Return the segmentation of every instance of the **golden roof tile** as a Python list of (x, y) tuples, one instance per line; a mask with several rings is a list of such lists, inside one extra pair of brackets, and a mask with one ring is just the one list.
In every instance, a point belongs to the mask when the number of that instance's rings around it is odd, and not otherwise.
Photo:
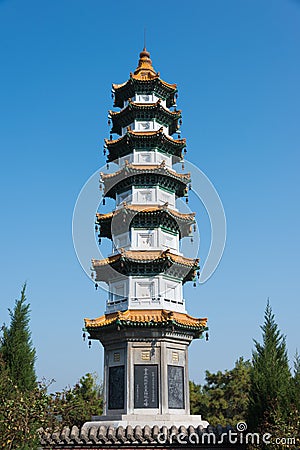
[(182, 325), (190, 327), (206, 327), (207, 323), (207, 318), (195, 318), (185, 313), (175, 312), (167, 310), (148, 310), (127, 310), (123, 312), (120, 311), (104, 315), (95, 319), (85, 319), (85, 326), (88, 328), (96, 328), (106, 326), (114, 323), (118, 321), (122, 321), (140, 323), (152, 322), (156, 323), (171, 322), (175, 322)]
[(97, 260), (93, 259), (92, 264), (94, 268), (112, 264), (117, 261), (121, 259), (126, 259), (134, 261), (147, 262), (164, 259), (170, 259), (172, 262), (189, 267), (192, 267), (199, 264), (199, 259), (197, 258), (195, 259), (186, 257), (172, 253), (168, 249), (164, 251), (158, 250), (148, 251), (150, 250), (129, 250), (125, 251), (121, 249), (119, 253), (108, 257), (101, 260)]
[(104, 214), (97, 213), (96, 216), (98, 220), (107, 220), (120, 213), (125, 209), (130, 211), (137, 212), (145, 212), (168, 211), (172, 215), (181, 219), (186, 220), (194, 220), (195, 216), (195, 212), (189, 213), (182, 213), (178, 211), (168, 208), (168, 204), (160, 205), (153, 205), (149, 206), (132, 204), (133, 205), (125, 203), (123, 203), (123, 208), (118, 209), (112, 212)]
[(104, 174), (102, 171), (100, 174), (103, 181), (107, 179), (113, 178), (118, 176), (122, 174), (126, 170), (130, 169), (134, 170), (138, 172), (141, 171), (154, 172), (160, 169), (162, 169), (168, 174), (175, 177), (175, 178), (184, 179), (188, 179), (190, 178), (190, 174), (189, 172), (184, 174), (179, 173), (174, 170), (169, 168), (165, 166), (165, 161), (163, 160), (160, 164), (146, 165), (128, 163), (128, 161), (125, 161), (125, 166), (123, 167), (119, 170), (115, 172), (107, 174)]

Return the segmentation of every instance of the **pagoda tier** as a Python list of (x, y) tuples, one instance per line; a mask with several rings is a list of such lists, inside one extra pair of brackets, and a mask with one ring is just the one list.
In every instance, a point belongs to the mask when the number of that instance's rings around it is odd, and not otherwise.
[(169, 107), (175, 104), (175, 95), (177, 91), (177, 87), (176, 84), (169, 84), (159, 78), (159, 73), (154, 70), (149, 52), (145, 49), (140, 53), (140, 57), (138, 66), (134, 73), (130, 73), (130, 79), (126, 82), (122, 84), (113, 84), (112, 86), (115, 97), (114, 106), (122, 108), (126, 100), (133, 97), (137, 94), (146, 95), (151, 95), (154, 93), (159, 97), (166, 101), (166, 106)]
[(169, 107), (173, 106), (176, 103), (175, 98), (175, 94), (177, 91), (176, 84), (169, 84), (160, 79), (159, 76), (150, 80), (138, 80), (131, 75), (130, 79), (125, 83), (120, 85), (114, 84), (112, 85), (115, 96), (114, 107), (118, 107), (122, 108), (124, 106), (124, 102), (129, 98), (134, 97), (136, 93), (143, 95), (150, 95), (154, 92), (158, 98), (159, 97), (166, 101), (166, 106)]
[(118, 277), (119, 274), (126, 276), (152, 276), (160, 274), (168, 274), (168, 276), (181, 280), (183, 284), (188, 281), (194, 280), (199, 266), (199, 259), (193, 259), (172, 253), (169, 250), (163, 251), (158, 250), (152, 251), (145, 250), (141, 251), (121, 251), (121, 252), (111, 256), (102, 260), (92, 260), (93, 270), (96, 272), (95, 281), (102, 281), (107, 282), (111, 281), (113, 277)]
[(179, 127), (178, 126), (178, 121), (181, 117), (181, 111), (171, 111), (163, 106), (160, 99), (155, 103), (136, 103), (129, 100), (127, 106), (119, 112), (115, 111), (109, 111), (113, 124), (111, 132), (122, 135), (122, 129), (132, 124), (135, 120), (142, 121), (147, 121), (154, 120), (168, 128), (169, 132), (168, 134), (171, 135), (175, 133)]
[(184, 214), (172, 209), (168, 209), (168, 204), (162, 205), (144, 206), (146, 205), (127, 205), (125, 201), (122, 207), (112, 212), (105, 214), (96, 214), (96, 224), (99, 225), (99, 237), (105, 237), (111, 239), (113, 234), (115, 236), (127, 232), (131, 227), (136, 228), (145, 228), (152, 229), (156, 227), (160, 227), (172, 232), (179, 234), (179, 239), (191, 235), (191, 228), (195, 223), (195, 213)]
[(188, 190), (187, 185), (191, 182), (190, 173), (184, 174), (177, 173), (177, 172), (166, 167), (165, 161), (158, 165), (138, 165), (130, 164), (126, 161), (124, 166), (117, 172), (110, 174), (101, 173), (101, 179), (104, 184), (104, 196), (116, 199), (116, 193), (125, 191), (133, 186), (153, 186), (158, 186), (175, 193), (177, 197), (182, 197), (186, 195)]
[(123, 312), (119, 311), (114, 313), (104, 315), (95, 319), (85, 319), (85, 326), (93, 339), (98, 339), (101, 332), (105, 332), (109, 329), (114, 329), (119, 330), (133, 327), (140, 328), (162, 328), (166, 330), (189, 331), (193, 332), (195, 338), (201, 337), (202, 333), (207, 330), (207, 318), (195, 318), (187, 314), (164, 310), (144, 310), (128, 310)]
[(115, 140), (111, 140), (105, 139), (105, 143), (108, 150), (107, 162), (111, 162), (116, 160), (121, 157), (126, 156), (133, 152), (135, 150), (152, 150), (156, 149), (161, 152), (173, 156), (176, 162), (182, 159), (182, 151), (186, 145), (186, 139), (181, 139), (175, 140), (164, 133), (162, 127), (156, 131), (149, 131), (139, 132), (133, 131), (129, 128), (125, 135)]

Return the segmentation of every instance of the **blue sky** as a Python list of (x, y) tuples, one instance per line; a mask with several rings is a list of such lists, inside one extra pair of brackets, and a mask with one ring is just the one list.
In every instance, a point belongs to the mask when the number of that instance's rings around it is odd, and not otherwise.
[[(77, 261), (73, 247), (71, 230), (73, 209), (81, 188), (93, 172), (103, 165), (102, 140), (108, 136), (107, 111), (113, 106), (110, 96), (111, 82), (123, 83), (135, 68), (143, 43), (143, 28), (147, 27), (147, 44), (154, 66), (164, 80), (177, 83), (179, 90), (178, 106), (183, 112), (182, 136), (187, 138), (189, 160), (201, 168), (218, 190), (225, 209), (228, 228), (227, 244), (220, 266), (209, 281), (196, 289), (187, 286), (185, 294), (189, 314), (209, 318), (211, 341), (193, 341), (190, 351), (190, 377), (198, 382), (203, 380), (205, 369), (213, 371), (231, 368), (239, 356), (250, 357), (254, 338), (258, 339), (268, 296), (281, 329), (286, 336), (291, 359), (299, 344), (299, 224), (300, 64), (300, 1), (220, 0), (145, 2), (111, 2), (76, 0), (0, 0), (1, 68), (0, 72), (1, 226), (1, 287), (0, 322), (8, 321), (7, 307), (12, 307), (26, 279), (28, 284), (27, 295), (31, 305), (31, 327), (37, 354), (37, 371), (39, 378), (56, 379), (53, 390), (74, 384), (83, 373), (97, 371), (102, 378), (102, 349), (94, 342), (90, 351), (80, 338), (84, 317), (97, 317), (104, 312), (105, 294), (96, 292)], [(198, 203), (192, 200), (190, 207), (196, 206), (201, 238), (200, 258), (204, 260), (210, 240), (207, 218)]]

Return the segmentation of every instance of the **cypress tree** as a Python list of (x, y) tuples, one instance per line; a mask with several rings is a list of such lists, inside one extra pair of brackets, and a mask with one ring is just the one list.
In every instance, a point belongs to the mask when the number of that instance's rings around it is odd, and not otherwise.
[(9, 328), (4, 324), (2, 328), (2, 334), (0, 342), (0, 351), (9, 376), (12, 381), (22, 392), (30, 391), (37, 387), (35, 370), (34, 366), (36, 357), (36, 353), (31, 340), (31, 333), (29, 328), (30, 314), (30, 305), (26, 303), (26, 297), (25, 293), (26, 287), (25, 283), (21, 292), (21, 298), (16, 301), (13, 311), (9, 309), (10, 321)]
[(252, 357), (252, 368), (250, 374), (251, 385), (250, 386), (248, 422), (251, 430), (255, 431), (260, 429), (263, 425), (265, 419), (274, 416), (275, 411), (277, 417), (284, 419), (287, 415), (291, 405), (291, 395), (292, 377), (289, 367), (285, 336), (282, 335), (275, 320), (275, 318), (268, 299), (264, 317), (264, 323), (262, 327), (262, 344), (254, 340), (255, 347)]

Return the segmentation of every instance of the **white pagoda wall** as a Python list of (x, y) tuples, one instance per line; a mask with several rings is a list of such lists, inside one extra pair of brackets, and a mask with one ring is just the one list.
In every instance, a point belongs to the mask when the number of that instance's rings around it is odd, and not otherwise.
[(131, 154), (124, 156), (118, 159), (118, 164), (121, 168), (125, 165), (125, 161), (128, 161), (128, 163), (132, 163), (138, 165), (138, 164), (145, 165), (161, 164), (164, 160), (167, 167), (172, 168), (172, 157), (155, 150), (143, 151), (138, 151), (134, 150)]
[(113, 241), (113, 253), (117, 252), (121, 247), (125, 250), (165, 250), (169, 249), (173, 253), (179, 253), (179, 240), (178, 236), (171, 233), (165, 231), (160, 228), (155, 228), (150, 230), (146, 229), (136, 228), (131, 228), (131, 232), (124, 233), (120, 235), (114, 236)]
[(153, 277), (139, 276), (131, 276), (124, 278), (117, 279), (109, 283), (109, 298), (107, 302), (107, 308), (106, 313), (109, 313), (120, 310), (133, 309), (163, 309), (172, 310), (180, 312), (185, 312), (185, 303), (183, 297), (183, 291), (181, 283), (164, 275), (151, 276)]
[(116, 195), (116, 207), (120, 206), (122, 202), (126, 201), (129, 204), (144, 204), (146, 208), (147, 204), (164, 204), (167, 202), (171, 208), (175, 209), (175, 194), (164, 190), (159, 187), (149, 188), (145, 187), (141, 188), (137, 188), (133, 186), (132, 188), (126, 191)]
[[(151, 93), (153, 94), (137, 94), (133, 97), (131, 98), (131, 102), (136, 103), (140, 103), (151, 104), (156, 103), (159, 99), (160, 101), (162, 106), (166, 108), (166, 101), (157, 96), (155, 93)], [(124, 106), (125, 108), (128, 104), (129, 103), (128, 100), (124, 102)]]
[(125, 127), (122, 127), (122, 136), (126, 134), (127, 132), (127, 128), (128, 126), (134, 131), (144, 131), (142, 132), (149, 131), (157, 131), (161, 128), (163, 128), (164, 133), (169, 136), (169, 127), (166, 126), (157, 121), (156, 119), (140, 120), (135, 119), (132, 123), (131, 123)]

